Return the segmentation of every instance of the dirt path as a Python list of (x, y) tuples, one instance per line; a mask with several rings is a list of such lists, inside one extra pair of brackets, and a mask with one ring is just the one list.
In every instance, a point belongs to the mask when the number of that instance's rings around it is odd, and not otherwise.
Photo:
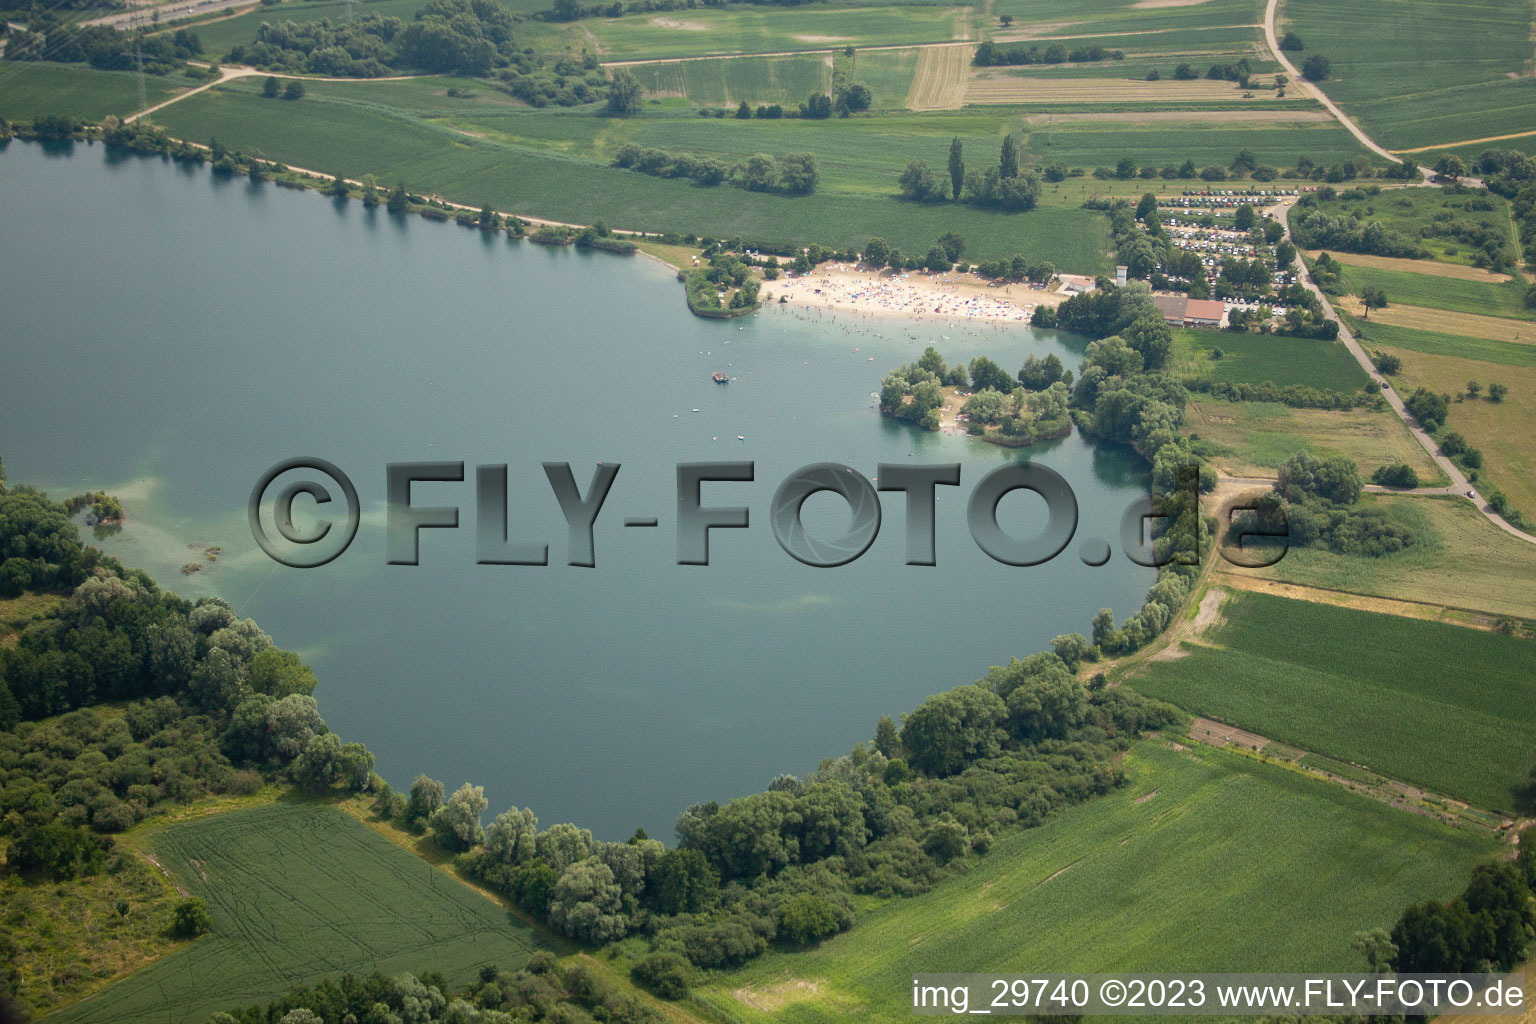
[(1526, 137), (1536, 135), (1536, 129), (1500, 135), (1405, 149), (1396, 152), (1403, 154), (1410, 154), (1434, 151), (1438, 151), (1465, 146), (1478, 145), (1493, 142)]

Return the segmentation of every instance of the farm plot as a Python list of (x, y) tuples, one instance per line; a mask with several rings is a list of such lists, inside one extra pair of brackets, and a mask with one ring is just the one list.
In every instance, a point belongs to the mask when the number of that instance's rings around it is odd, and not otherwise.
[(832, 77), (832, 57), (828, 54), (786, 57), (748, 57), (649, 63), (633, 66), (632, 71), (648, 92), (654, 95), (683, 97), (696, 104), (734, 106), (744, 100), (752, 105), (777, 103), (791, 106), (802, 102), (813, 92), (830, 92)]
[(925, 47), (920, 50), (905, 106), (913, 110), (959, 109), (968, 99), (968, 79), (970, 72), (970, 59), (973, 47), (969, 44), (955, 46)]
[(148, 840), (159, 862), (185, 891), (206, 901), (213, 921), (212, 933), (52, 1018), (69, 1024), (150, 1024), (198, 1024), (215, 1011), (271, 999), (292, 986), (348, 971), (357, 973), (443, 970), (455, 985), (468, 981), (483, 964), (517, 967), (542, 945), (537, 933), (494, 903), (402, 849), (338, 809), (323, 804), (285, 803), (233, 812), (166, 828)]
[(941, 42), (961, 37), (969, 21), (970, 9), (929, 6), (767, 9), (756, 10), (696, 8), (665, 15), (633, 14), (618, 18), (593, 19), (580, 23), (592, 36), (601, 52), (610, 58), (685, 57), (718, 54), (772, 54), (782, 52), (824, 50), (852, 45), (859, 47)]
[(1321, 87), (1376, 140), (1390, 149), (1445, 146), (1458, 141), (1529, 130), (1536, 112), (1536, 82), (1530, 78), (1532, 11), (1529, 0), (1345, 0), (1284, 0), (1280, 28), (1296, 31), (1306, 42), (1305, 55), (1320, 54), (1331, 60), (1331, 74)]
[(1211, 462), (1235, 476), (1268, 476), (1300, 449), (1316, 455), (1340, 455), (1352, 459), (1365, 477), (1381, 466), (1408, 463), (1424, 482), (1446, 483), (1440, 470), (1395, 414), (1387, 411), (1293, 409), (1277, 403), (1251, 402), (1197, 401), (1187, 407), (1185, 429), (1201, 439), (1223, 445), (1231, 454), (1213, 457)]
[(1174, 344), (1170, 357), (1170, 368), (1177, 373), (1223, 381), (1257, 384), (1267, 381), (1280, 385), (1294, 384), (1345, 392), (1355, 391), (1366, 382), (1366, 375), (1341, 342), (1199, 329), (1174, 330)]
[(1352, 319), (1351, 328), (1362, 343), (1371, 346), (1384, 346), (1435, 355), (1449, 356), (1482, 362), (1524, 367), (1536, 367), (1536, 346), (1420, 330), (1386, 324), (1375, 318), (1367, 322)]
[[(0, 64), (0, 116), (10, 120), (29, 120), (38, 116), (66, 114), (97, 120), (108, 114), (127, 115), (139, 108), (136, 76), (129, 72), (101, 71), (83, 66), (18, 61)], [(145, 75), (146, 99), (151, 106), (195, 84), (184, 77)]]
[(965, 102), (969, 104), (1104, 104), (1245, 102), (1259, 104), (1273, 102), (1274, 92), (1258, 92), (1248, 101), (1231, 83), (1207, 80), (1150, 82), (1126, 78), (1082, 77), (1044, 77), (1009, 69), (988, 68), (974, 70), (965, 90)]
[[(1383, 309), (1376, 310), (1370, 317), (1373, 322), (1418, 330), (1536, 346), (1536, 324), (1528, 320), (1518, 320), (1394, 303)], [(1360, 301), (1351, 295), (1339, 300), (1342, 307), (1355, 316), (1361, 316), (1365, 312)]]
[[(1489, 284), (1502, 284), (1512, 279), (1510, 275), (1460, 263), (1451, 263), (1438, 260), (1420, 260), (1344, 252), (1331, 252), (1331, 258), (1340, 263), (1371, 269), (1392, 271), (1458, 279)], [(1320, 251), (1312, 250), (1306, 253), (1307, 257), (1315, 261)]]
[(1465, 499), (1366, 494), (1362, 499), (1363, 507), (1378, 508), (1413, 529), (1418, 540), (1412, 548), (1381, 558), (1337, 555), (1323, 548), (1291, 549), (1279, 563), (1265, 569), (1241, 570), (1245, 575), (1330, 590), (1467, 609), (1496, 615), (1536, 619), (1536, 592), (1529, 584), (1536, 575), (1536, 547), (1510, 536), (1491, 524)]
[(1215, 647), (1185, 642), (1183, 658), (1149, 662), (1125, 683), (1138, 691), (1272, 738), (1366, 766), (1377, 772), (1494, 810), (1513, 809), (1516, 789), (1536, 762), (1536, 642), (1455, 625), (1323, 605), (1253, 592), (1236, 592), (1221, 607), (1225, 621), (1205, 637)]
[(1408, 903), (1458, 891), (1472, 865), (1493, 854), (1494, 844), (1281, 769), (1207, 747), (1183, 751), (1151, 739), (1134, 747), (1125, 758), (1126, 786), (1066, 812), (1041, 827), (1004, 836), (973, 868), (919, 897), (885, 902), (864, 913), (853, 929), (804, 952), (771, 954), (700, 989), (705, 1000), (739, 1021), (814, 1024), (859, 1020), (896, 1021), (910, 1014), (910, 976), (940, 964), (953, 971), (1212, 970), (1358, 970), (1362, 964), (1349, 945), (1354, 931), (1391, 924)]
[[(1510, 280), (1498, 283), (1485, 279), (1477, 280), (1345, 265), (1341, 282), (1349, 292), (1358, 296), (1365, 287), (1373, 285), (1382, 289), (1389, 302), (1476, 315), (1484, 318), (1495, 317), (1536, 320), (1536, 310), (1527, 309), (1523, 302), (1525, 287), (1523, 283)], [(1474, 333), (1467, 330), (1453, 333)]]

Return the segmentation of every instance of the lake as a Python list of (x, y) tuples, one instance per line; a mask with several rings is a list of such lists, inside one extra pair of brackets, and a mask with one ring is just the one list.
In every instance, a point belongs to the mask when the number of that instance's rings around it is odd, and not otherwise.
[[(1147, 466), (1130, 451), (1073, 437), (1017, 451), (882, 419), (871, 396), (885, 372), (936, 344), (950, 363), (986, 353), (1010, 370), (1053, 351), (1075, 368), (1087, 340), (1019, 327), (861, 318), (774, 306), (741, 321), (707, 321), (689, 315), (672, 271), (648, 259), (548, 249), (149, 158), (11, 142), (0, 155), (0, 300), (7, 311), (0, 377), (0, 450), (12, 481), (66, 494), (103, 488), (122, 495), (130, 525), (100, 546), (185, 596), (220, 595), (315, 668), (321, 709), (333, 729), (375, 751), (380, 772), (402, 791), (416, 774), (485, 785), (492, 812), (529, 805), (545, 825), (569, 819), (617, 840), (639, 827), (671, 843), (674, 816), (689, 804), (758, 791), (780, 772), (802, 774), (872, 735), (876, 721), (1087, 625), (1098, 607), (1134, 612), (1154, 575), (1119, 554), (1097, 569), (1076, 557), (1081, 538), (1116, 538), (1121, 512), (1147, 488)], [(938, 488), (936, 567), (905, 566), (903, 495), (883, 494), (884, 527), (864, 557), (837, 569), (809, 568), (778, 547), (767, 516), (775, 488), (799, 466), (840, 462), (871, 478), (883, 463), (962, 463), (961, 487)], [(292, 456), (320, 456), (355, 480), (363, 515), (356, 541), (335, 561), (314, 570), (282, 567), (259, 551), (247, 522), (246, 499), (267, 467)], [(1058, 559), (1029, 569), (1004, 566), (980, 552), (965, 527), (966, 500), (979, 478), (1007, 461), (1031, 458), (1070, 481), (1081, 509), (1077, 538)], [(460, 528), (420, 532), (420, 565), (385, 564), (385, 465), (419, 461), (466, 462), (466, 481), (416, 484), (413, 504), (459, 506)], [(677, 565), (677, 462), (753, 460), (754, 482), (705, 484), (704, 504), (749, 507), (751, 528), (711, 531), (709, 566)], [(549, 566), (476, 565), (475, 465), (508, 464), (510, 538), (549, 544)], [(622, 464), (595, 528), (595, 568), (568, 567), (566, 525), (540, 463), (568, 462), (584, 494), (597, 462)], [(1003, 499), (998, 520), (1019, 537), (1039, 532), (1043, 502), (1023, 491)], [(804, 519), (812, 534), (837, 535), (850, 517), (835, 497), (809, 498)], [(627, 516), (659, 518), (658, 529), (625, 528)]]

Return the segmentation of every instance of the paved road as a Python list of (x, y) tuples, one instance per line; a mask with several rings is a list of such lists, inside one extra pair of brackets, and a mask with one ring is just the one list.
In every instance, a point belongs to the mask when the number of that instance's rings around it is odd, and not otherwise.
[[(1327, 317), (1339, 323), (1339, 337), (1385, 399), (1426, 451), (1452, 482), (1449, 489), (1427, 489), (1416, 493), (1447, 493), (1464, 495), (1474, 489), (1460, 469), (1439, 451), (1438, 444), (1407, 410), (1402, 399), (1390, 385), (1386, 377), (1377, 370), (1373, 361), (1339, 317), (1328, 298), (1311, 280), (1304, 270), (1297, 276), (1302, 284), (1318, 298)], [(1480, 497), (1473, 502), (1485, 517), (1507, 533), (1526, 542), (1536, 544), (1536, 537), (1519, 530), (1500, 517)], [(1293, 204), (1287, 200), (1265, 211), (1277, 218), (1290, 235), (1288, 219)]]
[(178, 0), (172, 3), (153, 7), (136, 8), (84, 21), (84, 25), (105, 25), (121, 29), (167, 22), (196, 15), (200, 16), (239, 7), (255, 7), (253, 0)]

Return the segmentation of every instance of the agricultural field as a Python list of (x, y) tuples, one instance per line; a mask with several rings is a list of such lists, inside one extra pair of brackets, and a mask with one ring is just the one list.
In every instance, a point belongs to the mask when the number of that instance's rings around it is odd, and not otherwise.
[(1382, 289), (1390, 304), (1399, 304), (1490, 317), (1536, 320), (1536, 311), (1524, 306), (1526, 286), (1523, 281), (1512, 279), (1500, 283), (1488, 280), (1472, 280), (1344, 264), (1341, 284), (1352, 294), (1359, 295), (1365, 287), (1373, 285)]
[[(1457, 335), (1392, 325), (1380, 319), (1384, 310), (1373, 313), (1373, 319), (1367, 322), (1354, 321), (1350, 324), (1352, 331), (1369, 347), (1386, 347), (1517, 367), (1536, 367), (1536, 345), (1522, 341), (1518, 343)], [(1486, 368), (1482, 372), (1497, 372)]]
[(1281, 386), (1293, 384), (1352, 393), (1366, 383), (1367, 377), (1342, 342), (1223, 331), (1211, 329), (1176, 329), (1174, 333), (1174, 343), (1168, 366), (1176, 374), (1253, 384), (1269, 381)]
[[(214, 1011), (265, 1000), (292, 986), (345, 972), (443, 970), (455, 986), (469, 980), (482, 965), (518, 966), (542, 944), (536, 932), (493, 902), (417, 858), (338, 809), (321, 803), (287, 802), (233, 812), (167, 827), (147, 840), (153, 855), (181, 889), (206, 901), (213, 921), (212, 933), (49, 1019), (65, 1022), (198, 1024)], [(220, 978), (217, 994), (209, 994), (208, 978)]]
[(812, 92), (830, 92), (832, 85), (832, 56), (828, 54), (787, 57), (752, 57), (644, 63), (632, 66), (631, 71), (651, 95), (683, 98), (697, 105), (734, 107), (744, 99), (752, 105), (777, 103), (789, 107), (799, 104)]
[(1259, 593), (1230, 593), (1219, 611), (1224, 620), (1196, 642), (1184, 641), (1177, 659), (1148, 661), (1123, 682), (1137, 691), (1286, 743), (1317, 751), (1497, 812), (1515, 808), (1516, 791), (1536, 762), (1536, 642), (1462, 626), (1317, 604)]
[(1233, 476), (1273, 476), (1280, 465), (1302, 449), (1316, 455), (1337, 455), (1352, 459), (1366, 478), (1378, 467), (1406, 463), (1413, 467), (1425, 485), (1440, 486), (1449, 481), (1396, 415), (1389, 411), (1296, 409), (1270, 402), (1194, 401), (1187, 405), (1185, 431), (1202, 440), (1220, 445), (1227, 453), (1211, 456), (1211, 463)]
[[(1459, 336), (1499, 343), (1511, 343), (1528, 347), (1536, 345), (1536, 324), (1529, 320), (1517, 320), (1394, 303), (1371, 314), (1372, 323), (1447, 336)], [(1347, 296), (1335, 301), (1336, 305), (1353, 315), (1362, 317), (1366, 311), (1358, 298)]]
[[(1536, 366), (1496, 365), (1461, 357), (1386, 348), (1402, 360), (1402, 370), (1393, 384), (1405, 394), (1420, 385), (1453, 396), (1445, 429), (1462, 433), (1472, 446), (1482, 449), (1484, 463), (1477, 486), (1485, 491), (1497, 488), (1503, 491), (1516, 509), (1529, 516), (1536, 516), (1536, 378)], [(1510, 391), (1501, 403), (1488, 400), (1485, 390), (1490, 382), (1502, 382)], [(1481, 384), (1485, 394), (1476, 398), (1464, 397), (1469, 381)]]
[(1240, 26), (1257, 27), (1263, 22), (1263, 0), (1202, 0), (1196, 3), (1147, 3), (1142, 0), (1117, 0), (1068, 8), (1053, 0), (998, 0), (992, 5), (995, 15), (1009, 14), (1016, 20), (1008, 29), (994, 28), (993, 37), (1002, 41), (1011, 37), (1053, 39), (1106, 36), (1118, 33), (1143, 32), (1181, 33), (1190, 30)]
[(1292, 59), (1318, 53), (1330, 59), (1332, 72), (1322, 88), (1362, 125), (1364, 130), (1387, 148), (1446, 147), (1461, 141), (1530, 130), (1536, 113), (1536, 80), (1531, 79), (1532, 6), (1525, 0), (1418, 0), (1411, 4), (1382, 0), (1284, 0), (1279, 17), (1279, 31), (1295, 30), (1308, 49)]
[[(0, 64), (0, 116), (8, 120), (26, 120), (40, 116), (67, 114), (95, 120), (109, 114), (126, 115), (138, 109), (138, 88), (135, 75), (127, 72), (101, 71), (81, 65), (7, 62)], [(183, 77), (145, 75), (146, 101), (153, 105), (197, 84)]]
[(1390, 926), (1407, 903), (1459, 890), (1470, 867), (1493, 853), (1493, 844), (1283, 769), (1210, 748), (1174, 749), (1164, 740), (1146, 740), (1124, 758), (1129, 783), (1119, 791), (1069, 810), (1041, 827), (1007, 835), (972, 870), (919, 897), (882, 903), (863, 915), (854, 929), (794, 955), (774, 953), (701, 989), (703, 1000), (742, 1021), (812, 1024), (853, 1019), (896, 1020), (910, 1013), (910, 976), (940, 965), (952, 971), (1004, 971), (1363, 969), (1349, 941), (1357, 930)]
[(1536, 547), (1508, 535), (1487, 521), (1466, 499), (1368, 494), (1361, 498), (1363, 507), (1378, 507), (1414, 530), (1418, 542), (1402, 552), (1380, 558), (1336, 555), (1323, 548), (1291, 549), (1279, 563), (1264, 569), (1240, 570), (1244, 575), (1343, 592), (1473, 610), (1499, 616), (1536, 619), (1536, 593), (1529, 584), (1536, 575)]

